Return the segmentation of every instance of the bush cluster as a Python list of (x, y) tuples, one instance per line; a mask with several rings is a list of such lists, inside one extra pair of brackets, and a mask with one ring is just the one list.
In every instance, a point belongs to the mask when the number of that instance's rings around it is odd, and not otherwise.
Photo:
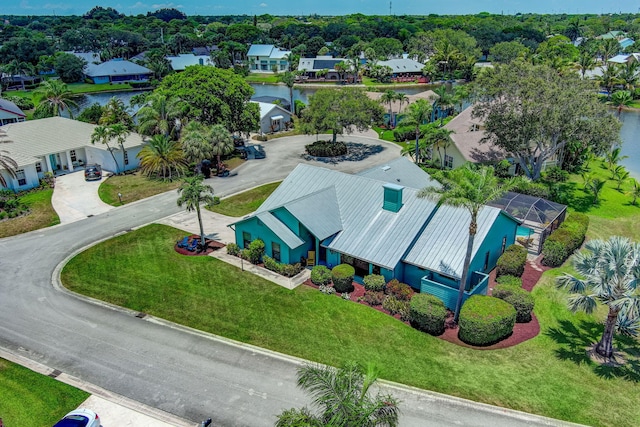
[(392, 315), (400, 314), (402, 320), (409, 320), (410, 310), (410, 302), (408, 301), (398, 299), (392, 295), (386, 295), (382, 303), (382, 308), (388, 311)]
[(523, 287), (522, 286), (522, 279), (519, 277), (514, 276), (510, 275), (504, 275), (497, 278), (496, 281), (499, 284), (513, 286), (519, 288)]
[(311, 281), (316, 285), (320, 286), (321, 285), (328, 285), (331, 281), (331, 271), (325, 266), (321, 265), (317, 265), (312, 268), (310, 276)]
[(279, 263), (274, 259), (266, 255), (263, 255), (263, 260), (265, 268), (287, 277), (292, 277), (296, 275), (301, 272), (303, 268), (300, 263), (292, 264)]
[(319, 291), (323, 293), (328, 295), (332, 295), (336, 293), (336, 289), (334, 287), (326, 285), (320, 285), (319, 287)]
[(429, 294), (420, 293), (413, 296), (410, 303), (410, 307), (409, 320), (412, 327), (436, 336), (444, 333), (447, 310), (442, 301), (438, 298)]
[(240, 249), (238, 245), (234, 243), (230, 243), (226, 245), (227, 254), (234, 256), (238, 256), (240, 253)]
[(256, 239), (252, 241), (247, 249), (248, 260), (253, 264), (258, 264), (263, 256), (265, 250), (265, 246), (264, 242), (260, 239)]
[(338, 141), (334, 143), (330, 141), (318, 141), (311, 144), (304, 146), (308, 154), (315, 157), (335, 157), (347, 154), (348, 150), (346, 145), (344, 142)]
[(512, 305), (500, 299), (493, 297), (481, 295), (472, 295), (465, 303), (460, 311), (459, 326), (459, 337), (462, 341), (472, 345), (483, 346), (490, 345), (504, 339), (512, 333), (516, 318), (516, 311)]
[(385, 288), (385, 292), (387, 295), (391, 295), (400, 300), (407, 301), (413, 296), (413, 291), (409, 285), (400, 282), (395, 278), (386, 284)]
[(363, 282), (365, 289), (369, 291), (383, 291), (386, 283), (385, 278), (381, 275), (372, 274), (364, 277)]
[(386, 295), (382, 291), (378, 291), (366, 290), (364, 296), (360, 300), (371, 306), (378, 306), (382, 304)]
[(568, 215), (564, 222), (545, 240), (542, 251), (543, 257), (543, 264), (553, 267), (560, 266), (576, 250), (581, 246), (584, 241), (588, 227), (589, 221), (588, 216), (584, 214), (575, 212)]
[(549, 199), (550, 197), (550, 191), (548, 187), (542, 183), (536, 182), (531, 181), (526, 179), (521, 178), (514, 180), (514, 186), (511, 191), (527, 195)]
[(353, 278), (355, 274), (355, 270), (351, 265), (345, 264), (341, 264), (334, 267), (331, 272), (333, 285), (336, 291), (340, 293), (349, 293), (353, 292), (354, 288), (353, 283)]
[(534, 300), (531, 294), (522, 288), (506, 284), (498, 284), (493, 290), (493, 296), (503, 300), (513, 306), (516, 311), (516, 323), (527, 323), (531, 321), (531, 313), (534, 307)]
[(498, 258), (496, 266), (496, 276), (499, 277), (505, 275), (510, 275), (519, 277), (523, 275), (527, 257), (527, 250), (522, 246), (513, 244), (507, 248), (503, 254)]

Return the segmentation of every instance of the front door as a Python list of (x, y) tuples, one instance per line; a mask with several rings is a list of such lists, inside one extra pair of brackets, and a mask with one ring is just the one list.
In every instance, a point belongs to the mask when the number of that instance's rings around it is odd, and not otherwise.
[(49, 154), (49, 158), (51, 165), (52, 170), (54, 171), (58, 169), (58, 165), (57, 161), (56, 156), (55, 154), (51, 154), (50, 156)]

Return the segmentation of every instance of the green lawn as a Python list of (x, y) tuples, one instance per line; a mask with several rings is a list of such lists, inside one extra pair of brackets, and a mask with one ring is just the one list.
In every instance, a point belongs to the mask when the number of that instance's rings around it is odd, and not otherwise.
[(538, 337), (512, 348), (488, 351), (467, 349), (424, 334), (388, 316), (362, 305), (325, 295), (306, 286), (290, 291), (210, 257), (183, 257), (173, 250), (174, 243), (184, 235), (183, 231), (160, 225), (152, 225), (100, 244), (77, 256), (63, 269), (62, 278), (65, 285), (74, 291), (209, 332), (303, 358), (339, 366), (349, 360), (372, 362), (381, 368), (383, 378), (460, 397), (585, 424), (609, 426), (631, 426), (640, 424), (640, 399), (637, 342), (617, 338), (616, 344), (628, 353), (631, 363), (620, 369), (603, 368), (586, 359), (584, 349), (601, 334), (601, 319), (582, 314), (572, 315), (566, 308), (566, 294), (556, 289), (552, 281), (558, 270), (548, 271), (534, 291), (536, 311), (542, 330)]
[(251, 73), (244, 78), (247, 83), (257, 83), (274, 84), (278, 83), (278, 78), (276, 74), (270, 73)]
[[(179, 179), (172, 181), (165, 181), (149, 178), (139, 172), (122, 175), (113, 175), (102, 182), (98, 191), (99, 196), (102, 201), (113, 206), (119, 206), (178, 188), (182, 181)], [(122, 202), (119, 201), (118, 192), (122, 195)]]
[(21, 197), (21, 201), (29, 207), (30, 211), (28, 215), (2, 221), (0, 221), (0, 238), (16, 235), (58, 224), (60, 223), (59, 217), (53, 208), (51, 202), (51, 198), (53, 193), (53, 189), (44, 189), (28, 193)]
[(241, 217), (254, 212), (279, 185), (281, 183), (279, 182), (268, 184), (249, 190), (228, 198), (224, 199), (217, 205), (206, 207), (211, 211), (225, 215), (235, 217)]
[[(86, 93), (122, 91), (132, 90), (132, 87), (127, 83), (112, 85), (108, 83), (104, 84), (73, 83), (67, 85), (69, 90), (74, 94), (78, 95)], [(32, 90), (28, 90), (24, 91), (20, 90), (18, 91), (12, 91), (4, 93), (8, 96), (17, 96), (30, 99), (37, 105), (37, 98)]]
[(42, 427), (49, 427), (54, 424), (68, 412), (74, 409), (89, 397), (89, 394), (44, 375), (39, 374), (21, 366), (0, 358), (0, 415), (6, 427), (19, 426)]

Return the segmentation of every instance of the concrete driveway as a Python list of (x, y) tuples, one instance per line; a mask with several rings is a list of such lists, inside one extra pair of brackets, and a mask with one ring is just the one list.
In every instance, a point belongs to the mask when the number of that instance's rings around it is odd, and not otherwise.
[[(78, 221), (92, 215), (97, 215), (108, 211), (115, 208), (102, 202), (98, 196), (98, 188), (105, 178), (99, 181), (85, 181), (83, 171), (79, 171), (56, 177), (56, 182), (52, 198), (52, 206), (60, 218), (62, 224)], [(104, 176), (109, 172), (103, 171)]]

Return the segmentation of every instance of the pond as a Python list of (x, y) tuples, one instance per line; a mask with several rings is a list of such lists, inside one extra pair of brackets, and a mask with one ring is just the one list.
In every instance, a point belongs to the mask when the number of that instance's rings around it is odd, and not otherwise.
[(621, 131), (622, 146), (621, 153), (629, 157), (620, 162), (629, 172), (632, 177), (640, 181), (640, 111), (631, 111), (622, 113), (620, 117), (623, 123)]

